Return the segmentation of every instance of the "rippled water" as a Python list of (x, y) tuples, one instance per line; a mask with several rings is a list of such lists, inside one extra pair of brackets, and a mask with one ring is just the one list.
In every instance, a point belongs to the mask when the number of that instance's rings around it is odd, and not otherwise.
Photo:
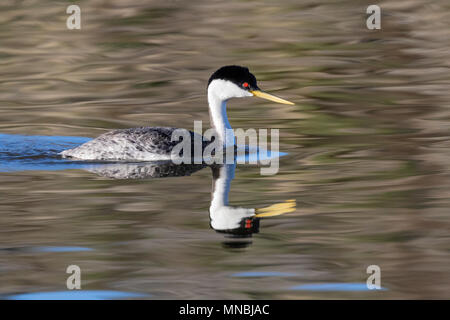
[[(382, 31), (365, 29), (366, 8), (372, 1), (192, 1), (78, 1), (82, 11), (82, 31), (68, 31), (65, 26), (67, 1), (8, 1), (0, 3), (0, 295), (12, 299), (57, 298), (150, 298), (298, 299), (309, 298), (448, 298), (450, 290), (449, 264), (450, 116), (450, 7), (447, 1), (403, 1), (378, 3), (382, 9)], [(136, 179), (136, 175), (154, 173), (154, 167), (105, 168), (105, 164), (74, 162), (57, 158), (56, 151), (81, 143), (110, 129), (154, 125), (174, 126), (192, 129), (194, 120), (209, 121), (206, 104), (206, 81), (213, 71), (224, 64), (246, 64), (257, 77), (261, 88), (295, 102), (295, 106), (279, 105), (257, 99), (237, 99), (229, 102), (229, 120), (234, 128), (280, 128), (280, 151), (288, 154), (280, 159), (279, 174), (261, 177), (259, 167), (242, 165), (229, 169), (235, 173), (229, 193), (230, 205), (245, 208), (293, 208), (284, 214), (255, 220), (243, 239), (215, 230), (209, 214), (214, 168), (194, 168), (177, 177)], [(67, 265), (81, 266), (83, 292), (66, 293)], [(365, 287), (367, 265), (380, 265), (382, 291), (371, 291)]]

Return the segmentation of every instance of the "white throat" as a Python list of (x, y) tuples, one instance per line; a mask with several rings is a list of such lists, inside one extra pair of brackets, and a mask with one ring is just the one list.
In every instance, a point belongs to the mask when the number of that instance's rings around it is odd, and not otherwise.
[(242, 89), (230, 81), (218, 79), (214, 79), (208, 86), (208, 100), (210, 117), (212, 126), (216, 131), (219, 138), (223, 143), (225, 147), (234, 146), (235, 144), (235, 137), (227, 116), (227, 112), (226, 108), (228, 99), (235, 97), (240, 97), (253, 96), (250, 92)]

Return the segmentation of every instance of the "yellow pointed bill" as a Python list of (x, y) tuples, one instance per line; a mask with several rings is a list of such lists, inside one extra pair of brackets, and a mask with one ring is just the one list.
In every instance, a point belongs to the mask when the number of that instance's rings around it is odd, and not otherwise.
[(252, 90), (254, 91), (250, 91), (253, 95), (264, 99), (279, 103), (283, 104), (294, 105), (294, 103), (278, 97), (267, 93), (259, 90)]
[(255, 209), (255, 217), (261, 218), (265, 217), (269, 217), (281, 215), (286, 213), (293, 212), (296, 210), (296, 201), (294, 200), (287, 200), (287, 201), (280, 203), (275, 204), (265, 208), (259, 208)]

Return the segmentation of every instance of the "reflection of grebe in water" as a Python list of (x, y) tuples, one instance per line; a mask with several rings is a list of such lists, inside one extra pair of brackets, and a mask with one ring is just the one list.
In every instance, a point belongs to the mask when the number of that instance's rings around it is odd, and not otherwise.
[[(213, 178), (212, 195), (209, 211), (210, 215), (210, 226), (218, 232), (223, 233), (233, 238), (246, 238), (259, 231), (259, 221), (260, 219), (295, 211), (295, 200), (290, 200), (263, 208), (248, 208), (229, 206), (228, 199), (231, 183), (234, 177), (236, 164), (229, 164), (227, 165), (215, 165), (211, 166)], [(191, 175), (207, 166), (202, 164), (185, 165), (187, 164), (176, 165), (169, 161), (165, 162), (159, 162), (118, 163), (98, 165), (98, 164), (86, 168), (87, 170), (99, 175), (115, 179), (138, 179), (186, 176)], [(231, 246), (236, 246), (237, 242), (228, 244)]]
[[(66, 150), (60, 153), (63, 157), (87, 160), (117, 160), (140, 161), (155, 161), (171, 159), (173, 149), (180, 142), (176, 139), (172, 140), (173, 133), (179, 128), (159, 127), (140, 127), (142, 128), (121, 129), (108, 132), (75, 148)], [(226, 106), (229, 99), (255, 96), (279, 103), (292, 105), (293, 103), (261, 91), (258, 86), (255, 77), (247, 68), (238, 66), (225, 66), (216, 71), (210, 78), (208, 84), (208, 96), (209, 112), (212, 126), (215, 130), (217, 136), (224, 148), (235, 147), (235, 138), (227, 117)], [(191, 145), (196, 141), (194, 137), (199, 135), (181, 128), (191, 137)], [(202, 150), (211, 142), (207, 139), (202, 141), (201, 135), (198, 140), (202, 142)]]
[(206, 164), (193, 164), (189, 165), (185, 164), (177, 165), (170, 161), (161, 161), (157, 162), (144, 162), (128, 163), (96, 164), (85, 167), (86, 170), (97, 174), (101, 176), (116, 179), (137, 179), (160, 178), (173, 177), (188, 176), (206, 167)]
[(213, 189), (210, 207), (210, 223), (212, 228), (219, 232), (225, 233), (231, 237), (236, 238), (242, 238), (249, 237), (254, 233), (259, 233), (259, 221), (261, 218), (274, 216), (295, 211), (296, 204), (294, 200), (290, 200), (264, 208), (247, 208), (232, 206), (228, 206), (228, 197), (232, 179), (233, 181), (236, 164), (227, 164), (229, 165), (215, 166), (211, 167), (213, 174)]

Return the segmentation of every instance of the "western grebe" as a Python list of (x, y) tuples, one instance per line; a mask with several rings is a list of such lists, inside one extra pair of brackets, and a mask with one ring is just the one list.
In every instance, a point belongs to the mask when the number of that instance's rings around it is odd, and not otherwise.
[[(147, 161), (166, 160), (171, 159), (171, 151), (180, 141), (172, 141), (172, 133), (179, 128), (163, 127), (139, 127), (141, 128), (120, 129), (108, 132), (75, 148), (64, 151), (60, 153), (63, 157), (67, 157), (86, 160), (130, 160)], [(234, 66), (223, 66), (212, 74), (208, 82), (207, 92), (211, 124), (222, 144), (226, 148), (235, 146), (235, 138), (228, 120), (226, 110), (227, 101), (232, 98), (237, 98), (255, 96), (278, 103), (294, 105), (293, 103), (261, 91), (258, 86), (255, 76), (246, 67)], [(206, 141), (200, 136), (201, 144), (203, 149), (212, 141)], [(199, 135), (191, 131), (188, 131), (191, 136), (191, 144), (195, 141), (194, 137)]]

